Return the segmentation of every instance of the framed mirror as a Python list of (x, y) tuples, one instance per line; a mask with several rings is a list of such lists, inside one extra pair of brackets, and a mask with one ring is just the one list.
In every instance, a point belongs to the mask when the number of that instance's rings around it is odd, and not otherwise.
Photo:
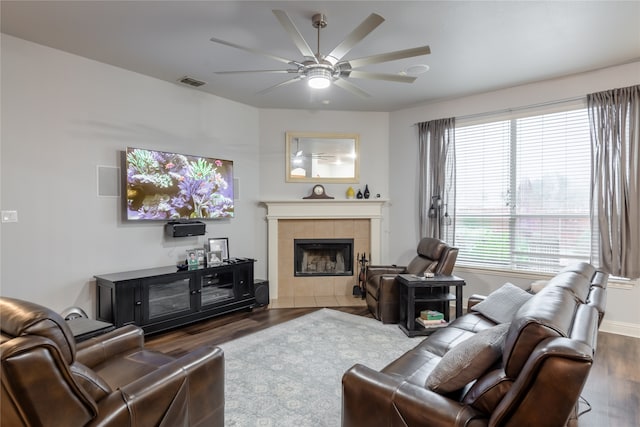
[(359, 183), (359, 135), (348, 133), (290, 132), (286, 132), (286, 182)]

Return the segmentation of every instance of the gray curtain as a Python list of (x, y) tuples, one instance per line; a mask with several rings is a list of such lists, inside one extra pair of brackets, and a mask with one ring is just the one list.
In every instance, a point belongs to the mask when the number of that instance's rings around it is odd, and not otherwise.
[(592, 209), (591, 216), (594, 223), (592, 241), (596, 243), (596, 250), (599, 266), (612, 275), (634, 279), (640, 277), (640, 195), (639, 191), (640, 157), (640, 85), (591, 94), (587, 97), (591, 131), (592, 153)]
[(435, 237), (454, 244), (455, 232), (455, 223), (453, 216), (455, 212), (455, 118), (448, 118), (418, 123), (419, 161), (419, 217), (420, 237)]

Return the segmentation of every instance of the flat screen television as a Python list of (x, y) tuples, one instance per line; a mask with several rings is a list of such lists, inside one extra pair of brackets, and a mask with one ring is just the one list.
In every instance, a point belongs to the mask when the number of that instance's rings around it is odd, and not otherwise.
[(127, 148), (124, 163), (126, 190), (126, 220), (164, 220), (173, 221), (230, 218), (234, 217), (233, 182), (233, 161), (137, 148)]

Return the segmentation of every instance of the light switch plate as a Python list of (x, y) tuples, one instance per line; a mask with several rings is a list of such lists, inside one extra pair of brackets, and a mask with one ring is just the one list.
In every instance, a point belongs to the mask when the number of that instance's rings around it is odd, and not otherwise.
[(17, 211), (5, 210), (7, 211), (1, 211), (1, 219), (2, 223), (14, 222), (18, 222), (18, 215)]

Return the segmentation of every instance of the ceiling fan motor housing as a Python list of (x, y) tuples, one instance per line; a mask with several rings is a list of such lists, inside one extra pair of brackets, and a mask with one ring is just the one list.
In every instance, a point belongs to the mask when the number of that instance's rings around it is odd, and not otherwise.
[(328, 24), (327, 20), (326, 15), (319, 13), (312, 16), (312, 24), (314, 28), (325, 28)]

